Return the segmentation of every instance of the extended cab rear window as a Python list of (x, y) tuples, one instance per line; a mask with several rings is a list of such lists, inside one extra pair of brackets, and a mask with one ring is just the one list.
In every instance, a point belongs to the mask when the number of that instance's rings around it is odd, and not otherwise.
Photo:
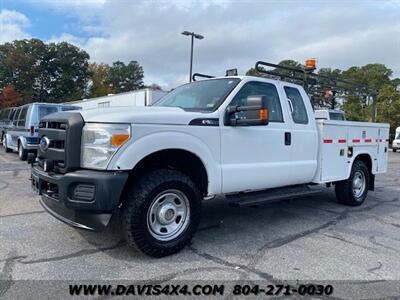
[(308, 117), (306, 109), (304, 103), (304, 101), (298, 89), (297, 88), (285, 86), (284, 88), (286, 95), (291, 102), (292, 104), (293, 109), (292, 116), (294, 123), (301, 124), (308, 124)]

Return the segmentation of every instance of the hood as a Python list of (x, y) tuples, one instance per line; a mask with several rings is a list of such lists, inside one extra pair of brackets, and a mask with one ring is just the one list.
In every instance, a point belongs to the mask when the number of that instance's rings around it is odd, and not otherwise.
[(180, 108), (174, 107), (164, 107), (147, 106), (143, 107), (122, 107), (102, 108), (83, 110), (79, 111), (81, 114), (85, 122), (123, 123), (150, 124), (162, 124), (185, 125), (194, 119), (204, 117), (204, 113), (200, 112), (194, 112), (186, 111)]

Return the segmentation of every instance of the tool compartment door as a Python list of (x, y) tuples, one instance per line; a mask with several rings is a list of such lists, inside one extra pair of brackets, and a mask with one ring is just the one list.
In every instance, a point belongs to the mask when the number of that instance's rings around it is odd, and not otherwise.
[(331, 182), (345, 179), (347, 176), (348, 167), (347, 150), (348, 134), (346, 126), (340, 126), (332, 124), (329, 124), (329, 121), (318, 121), (320, 150), (319, 156), (320, 170), (320, 174), (319, 178), (320, 182)]
[(377, 158), (378, 156), (377, 169), (377, 173), (384, 173), (387, 171), (388, 157), (389, 134), (389, 128), (379, 128), (379, 132), (378, 134), (379, 136), (376, 141), (377, 141), (378, 145), (378, 153)]

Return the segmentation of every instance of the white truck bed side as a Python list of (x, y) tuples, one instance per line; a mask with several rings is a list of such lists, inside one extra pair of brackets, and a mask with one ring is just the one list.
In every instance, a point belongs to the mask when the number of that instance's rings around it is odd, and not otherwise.
[[(347, 179), (351, 171), (351, 167), (354, 160), (359, 154), (368, 154), (372, 162), (372, 173), (377, 174), (386, 172), (387, 167), (389, 134), (389, 124), (344, 121), (324, 120), (316, 120), (317, 124), (319, 140), (318, 167), (316, 174), (313, 180), (314, 183), (322, 183), (338, 181)], [(348, 156), (348, 151), (352, 150), (353, 155)]]

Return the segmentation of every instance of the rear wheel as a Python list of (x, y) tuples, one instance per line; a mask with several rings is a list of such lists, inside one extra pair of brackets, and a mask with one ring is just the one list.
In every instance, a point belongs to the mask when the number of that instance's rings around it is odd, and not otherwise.
[(26, 160), (27, 158), (28, 150), (23, 147), (22, 143), (19, 143), (18, 146), (18, 153), (20, 160)]
[(195, 232), (200, 221), (201, 209), (201, 198), (199, 190), (190, 178), (179, 171), (171, 170), (157, 170), (145, 174), (138, 183), (128, 190), (125, 196), (122, 218), (122, 223), (125, 236), (128, 244), (140, 250), (146, 254), (155, 257), (162, 257), (173, 254), (179, 251), (189, 243)]
[(342, 181), (336, 183), (335, 187), (336, 197), (339, 202), (346, 205), (352, 206), (356, 206), (360, 205), (364, 202), (368, 192), (369, 188), (369, 171), (366, 165), (363, 161), (357, 160), (353, 163), (351, 173), (349, 179)]

